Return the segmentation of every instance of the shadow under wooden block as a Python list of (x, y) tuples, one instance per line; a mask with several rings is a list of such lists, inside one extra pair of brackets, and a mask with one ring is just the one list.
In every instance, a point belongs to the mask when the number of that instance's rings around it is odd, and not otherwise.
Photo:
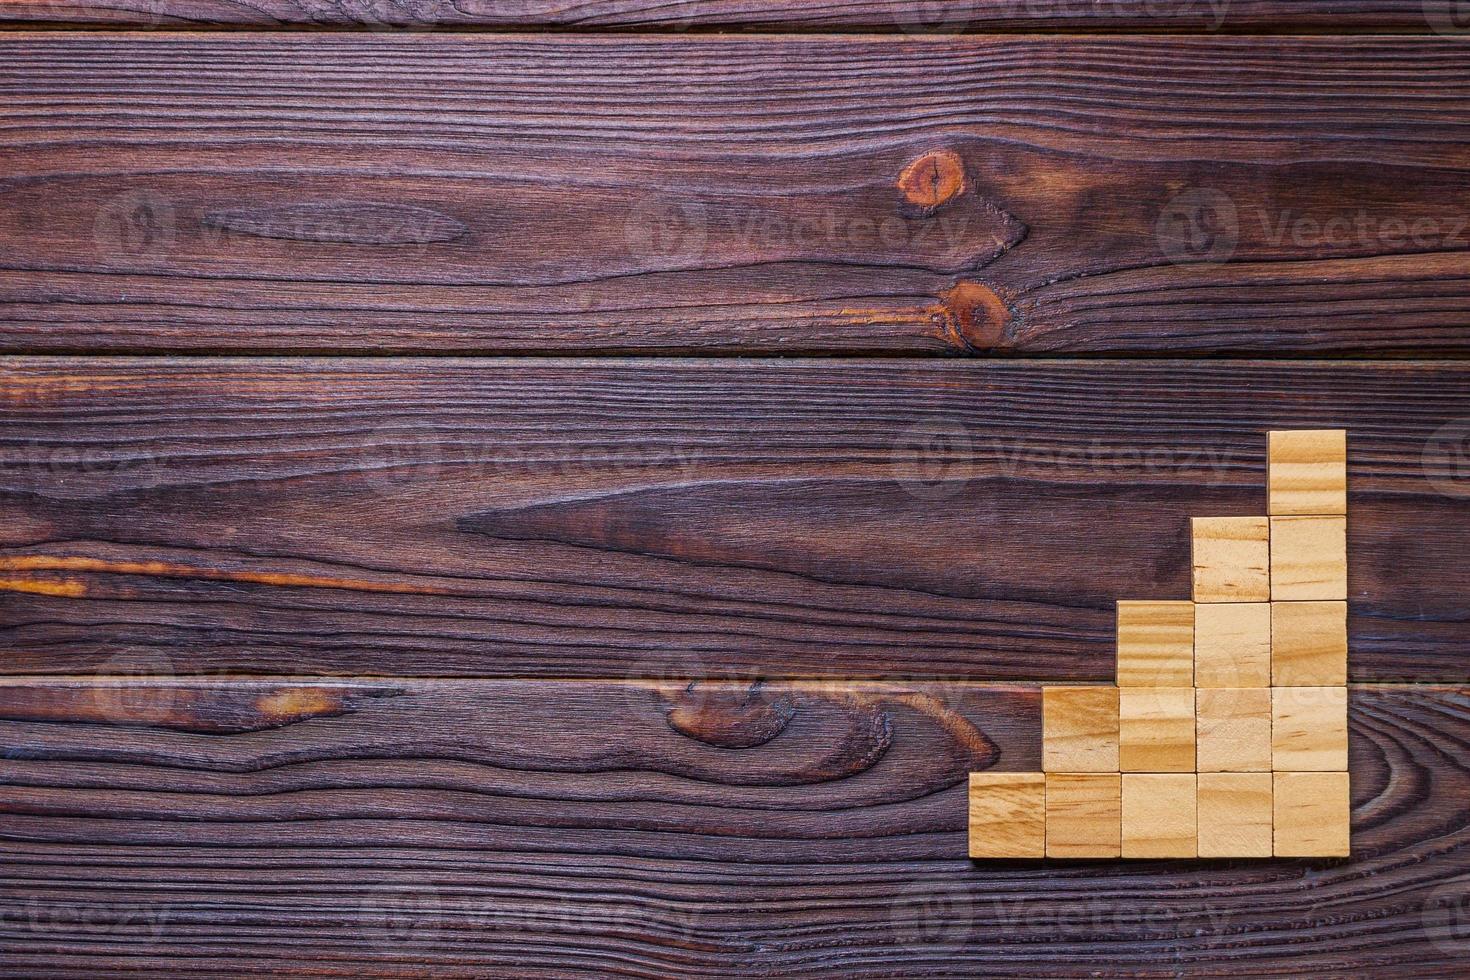
[(1178, 688), (1125, 688), (1120, 690), (1120, 769), (1125, 772), (1193, 772), (1196, 768), (1195, 690), (1190, 687)]
[(1287, 601), (1271, 603), (1271, 683), (1277, 686), (1334, 686), (1347, 684), (1347, 603), (1343, 601)]
[(969, 777), (969, 857), (974, 858), (1041, 858), (1045, 851), (1045, 776), (1037, 772), (999, 773), (1001, 772), (972, 772)]
[(1271, 611), (1269, 603), (1202, 603), (1195, 606), (1195, 651), (1194, 686), (1214, 688), (1269, 687), (1271, 683)]
[(1339, 516), (1294, 516), (1270, 518), (1271, 598), (1277, 600), (1346, 600), (1347, 594), (1346, 518)]
[(1226, 602), (1265, 602), (1271, 597), (1270, 573), (1269, 520), (1263, 517), (1192, 517), (1192, 560), (1193, 600), (1199, 603)]
[(1268, 513), (1272, 515), (1346, 515), (1346, 430), (1295, 430), (1268, 432)]
[(1272, 768), (1272, 698), (1270, 688), (1230, 688), (1214, 689), (1198, 688), (1196, 692), (1197, 770), (1201, 772), (1269, 772)]
[(1350, 781), (1348, 772), (1275, 772), (1273, 776), (1273, 804), (1274, 854), (1279, 857), (1345, 857), (1350, 855), (1350, 830), (1351, 824)]
[(1280, 687), (1272, 689), (1272, 768), (1281, 771), (1344, 771), (1348, 764), (1347, 691), (1346, 687)]
[(1096, 773), (1116, 773), (1119, 769), (1119, 695), (1117, 687), (1081, 686), (1049, 686), (1042, 689), (1043, 715), (1043, 769), (1048, 772)]
[(1124, 600), (1117, 602), (1117, 682), (1120, 687), (1185, 687), (1193, 684), (1194, 603), (1186, 601)]
[(1197, 852), (1196, 796), (1196, 774), (1192, 773), (1123, 773), (1121, 777), (1122, 813), (1121, 856), (1125, 858), (1164, 858), (1195, 857)]
[(1273, 853), (1273, 774), (1269, 772), (1202, 772), (1197, 775), (1197, 800), (1198, 856), (1204, 858), (1251, 857), (1271, 857)]
[(1118, 773), (1046, 773), (1046, 856), (1062, 858), (1117, 858), (1121, 852), (1121, 781)]

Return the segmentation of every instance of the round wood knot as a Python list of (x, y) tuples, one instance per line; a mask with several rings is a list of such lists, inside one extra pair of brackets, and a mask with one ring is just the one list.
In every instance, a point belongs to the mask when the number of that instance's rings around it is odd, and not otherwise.
[(701, 742), (724, 748), (751, 748), (768, 742), (785, 729), (795, 711), (791, 701), (782, 697), (768, 697), (758, 684), (703, 684), (691, 682), (672, 701), (667, 713), (667, 722), (674, 731)]
[(940, 295), (942, 316), (954, 342), (959, 346), (972, 350), (996, 350), (1008, 346), (1007, 329), (1010, 323), (1010, 312), (1004, 300), (991, 288), (981, 283), (970, 281), (961, 281)]
[(925, 154), (907, 165), (899, 175), (897, 185), (907, 203), (924, 211), (932, 211), (951, 201), (964, 191), (966, 184), (964, 166), (958, 155), (950, 151), (934, 151)]

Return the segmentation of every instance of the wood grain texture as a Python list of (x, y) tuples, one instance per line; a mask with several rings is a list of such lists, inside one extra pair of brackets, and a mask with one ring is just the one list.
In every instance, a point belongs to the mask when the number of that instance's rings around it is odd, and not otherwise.
[(1160, 597), (1189, 595), (1189, 515), (1258, 513), (1264, 500), (1266, 427), (1330, 422), (1353, 431), (1350, 628), (1353, 680), (1461, 680), (1470, 628), (1466, 470), (1451, 421), (1470, 419), (1470, 364), (1011, 363), (391, 360), (13, 360), (1, 366), (0, 629), (12, 673), (218, 672), (544, 676), (912, 676), (1109, 682), (1114, 679), (1114, 598), (1127, 588)]
[(783, 352), (1083, 354), (1293, 353), (1464, 356), (1470, 349), (1470, 217), (1462, 193), (1470, 163), (1470, 48), (1453, 38), (759, 37), (434, 36), (313, 34), (118, 35), (18, 33), (0, 36), (0, 200), (0, 350), (42, 352)]
[[(895, 685), (816, 688), (767, 685), (756, 692), (758, 729), (771, 709), (790, 716), (784, 731), (754, 747), (730, 751), (680, 732), (669, 715), (687, 689), (676, 685), (621, 686), (544, 682), (310, 681), (354, 710), (225, 735), (293, 681), (183, 685), (193, 703), (170, 729), (101, 726), (95, 688), (63, 680), (1, 686), (0, 948), (7, 970), (37, 977), (89, 971), (238, 976), (242, 960), (261, 973), (378, 976), (433, 972), (448, 976), (533, 975), (1123, 976), (1135, 972), (1218, 975), (1454, 975), (1463, 963), (1468, 940), (1459, 916), (1470, 871), (1467, 811), (1470, 690), (1427, 687), (1354, 690), (1353, 861), (1283, 859), (1264, 863), (970, 862), (964, 858), (967, 768), (986, 759), (974, 732), (1002, 750), (995, 767), (1039, 763), (1038, 695), (1014, 687)], [(680, 724), (703, 736), (747, 727), (725, 716), (752, 691), (732, 685), (705, 722)], [(962, 726), (932, 708), (931, 695), (966, 722)]]

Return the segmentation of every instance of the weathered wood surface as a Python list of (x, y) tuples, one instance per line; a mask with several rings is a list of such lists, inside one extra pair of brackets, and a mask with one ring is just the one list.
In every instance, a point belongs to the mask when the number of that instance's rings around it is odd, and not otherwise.
[(1470, 46), (1456, 38), (464, 36), (221, 33), (152, 35), (0, 34), (0, 351), (468, 352), (1273, 353), (1464, 355), (1470, 348), (1470, 216), (1462, 193), (1470, 166)]
[(1189, 515), (1264, 513), (1268, 428), (1346, 428), (1349, 433), (1352, 675), (1355, 680), (1463, 680), (1469, 639), (1470, 363), (1018, 362), (481, 360), (53, 359), (13, 360), (1, 367), (0, 634), (11, 673), (170, 671), (508, 676), (816, 676), (1111, 680), (1115, 599), (1189, 597)]
[(974, 685), (614, 685), (592, 682), (369, 680), (172, 681), (132, 686), (40, 679), (0, 684), (0, 959), (9, 975), (47, 976), (163, 970), (170, 976), (240, 975), (241, 971), (302, 975), (964, 976), (1295, 975), (1458, 976), (1470, 951), (1463, 913), (1470, 873), (1469, 689), (1421, 686), (1353, 690), (1354, 856), (1351, 860), (971, 863), (965, 859), (965, 775), (973, 767), (1034, 767), (1039, 760), (1039, 698), (1034, 688)]

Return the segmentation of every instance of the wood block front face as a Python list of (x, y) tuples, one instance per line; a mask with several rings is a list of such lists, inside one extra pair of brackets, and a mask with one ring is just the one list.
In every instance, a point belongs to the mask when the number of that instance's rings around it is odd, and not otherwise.
[(1192, 523), (1193, 599), (1199, 603), (1228, 602), (1264, 602), (1271, 598), (1269, 524), (1267, 517), (1194, 517)]
[(1200, 772), (1197, 777), (1197, 812), (1198, 856), (1203, 858), (1248, 857), (1270, 857), (1273, 853), (1273, 774), (1269, 772)]
[(1046, 856), (1065, 858), (1117, 858), (1121, 852), (1121, 783), (1119, 774), (1080, 774), (1046, 773)]
[(1344, 685), (1347, 681), (1347, 605), (1345, 601), (1297, 601), (1271, 603), (1271, 683), (1277, 686), (1323, 686)]
[(996, 773), (987, 771), (971, 773), (969, 779), (969, 857), (974, 858), (1037, 858), (1045, 856), (1045, 781), (1043, 773)]
[(1194, 688), (1126, 688), (1120, 690), (1120, 768), (1125, 772), (1170, 773), (1195, 772), (1195, 745), (1196, 733)]
[(1351, 809), (1349, 777), (1347, 772), (1275, 772), (1273, 778), (1274, 855), (1281, 857), (1344, 857), (1350, 854)]
[(1346, 434), (1345, 430), (1271, 431), (1268, 436), (1268, 512), (1272, 515), (1346, 515)]
[(1202, 603), (1195, 606), (1195, 651), (1194, 686), (1204, 688), (1269, 687), (1271, 683), (1272, 623), (1270, 603)]
[(1271, 517), (1270, 522), (1271, 598), (1277, 600), (1345, 600), (1347, 596), (1346, 517), (1304, 517)]
[(1197, 768), (1199, 772), (1269, 772), (1272, 768), (1272, 691), (1267, 688), (1200, 689), (1196, 690)]
[(1117, 602), (1117, 682), (1120, 687), (1184, 687), (1193, 684), (1194, 603), (1187, 601), (1135, 601)]
[(1345, 771), (1348, 763), (1347, 692), (1345, 687), (1292, 687), (1272, 689), (1272, 768), (1281, 771)]
[(1127, 858), (1172, 858), (1196, 856), (1196, 775), (1192, 773), (1125, 773), (1121, 776), (1122, 810), (1121, 856)]
[(1043, 687), (1043, 769), (1048, 772), (1093, 773), (1116, 773), (1119, 769), (1119, 693), (1116, 687), (1077, 687)]

